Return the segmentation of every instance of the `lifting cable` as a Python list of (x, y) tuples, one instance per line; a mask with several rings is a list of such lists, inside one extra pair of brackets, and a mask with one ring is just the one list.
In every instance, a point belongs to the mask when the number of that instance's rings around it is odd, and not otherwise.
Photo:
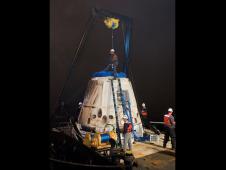
[(60, 102), (62, 98), (62, 96), (63, 94), (66, 86), (72, 73), (73, 67), (75, 64), (77, 60), (79, 55), (78, 55), (80, 51), (82, 46), (86, 39), (88, 33), (95, 20), (95, 15), (92, 15), (90, 18), (86, 27), (86, 29), (83, 33), (82, 37), (77, 48), (75, 52), (75, 54), (70, 67), (68, 72), (67, 77), (64, 84), (62, 89), (57, 99), (58, 99), (55, 103), (54, 107), (54, 111), (56, 108), (59, 100)]

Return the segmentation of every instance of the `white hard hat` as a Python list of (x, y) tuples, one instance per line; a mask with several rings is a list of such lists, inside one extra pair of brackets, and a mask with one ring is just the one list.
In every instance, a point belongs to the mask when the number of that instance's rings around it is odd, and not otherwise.
[(168, 112), (173, 112), (173, 110), (174, 109), (170, 108), (169, 107)]
[(142, 106), (145, 107), (145, 103), (142, 103)]
[(111, 49), (110, 52), (113, 53), (116, 51), (113, 49)]
[(125, 115), (124, 114), (123, 119), (128, 119), (128, 117), (129, 116)]

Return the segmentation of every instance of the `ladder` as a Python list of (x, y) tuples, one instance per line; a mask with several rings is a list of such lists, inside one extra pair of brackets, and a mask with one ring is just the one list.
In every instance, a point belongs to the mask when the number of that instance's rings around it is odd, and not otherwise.
[(113, 81), (113, 79), (111, 79), (111, 84), (112, 90), (113, 100), (115, 113), (116, 121), (116, 130), (118, 142), (118, 145), (121, 147), (122, 146), (121, 141), (120, 130), (119, 126), (118, 113), (116, 105), (115, 94), (114, 86)]
[(125, 96), (124, 96), (122, 91), (121, 82), (120, 78), (118, 78), (119, 90), (122, 104), (123, 112), (124, 115), (128, 115), (127, 116), (131, 122), (131, 118), (129, 114), (127, 114), (127, 110)]
[(135, 138), (137, 138), (137, 134), (136, 136), (134, 129), (134, 125), (132, 117), (131, 109), (130, 105), (130, 101), (128, 101), (130, 100), (126, 101), (126, 98), (122, 91), (121, 82), (120, 78), (118, 78), (119, 87), (122, 104), (123, 110), (124, 115), (128, 115), (126, 116), (128, 117), (130, 122), (131, 122), (132, 126), (132, 131)]
[(119, 98), (118, 103), (120, 102), (122, 103), (123, 113), (125, 116), (126, 114), (128, 118), (132, 125), (132, 130), (134, 138), (138, 138), (134, 130), (134, 125), (132, 117), (131, 109), (129, 100), (127, 101), (126, 102), (126, 97), (122, 90), (121, 82), (120, 78), (116, 78), (115, 74), (114, 76), (114, 79), (111, 79), (111, 83), (113, 98), (114, 107), (116, 119), (116, 131), (118, 139), (118, 142), (119, 146), (123, 146), (121, 144), (121, 140), (119, 124), (118, 115), (118, 110), (116, 105), (115, 88), (114, 90), (113, 80), (117, 79), (118, 81), (119, 86), (120, 100)]

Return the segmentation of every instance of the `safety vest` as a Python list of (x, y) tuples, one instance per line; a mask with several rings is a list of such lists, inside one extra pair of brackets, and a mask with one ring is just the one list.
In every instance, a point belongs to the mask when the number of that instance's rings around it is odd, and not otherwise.
[(169, 120), (170, 116), (166, 114), (165, 116), (164, 114), (164, 124), (168, 126), (171, 126), (170, 119)]
[(132, 132), (132, 124), (130, 123), (125, 123), (124, 128), (124, 133), (128, 133)]
[(143, 111), (141, 112), (142, 116), (147, 117), (148, 115), (147, 111)]

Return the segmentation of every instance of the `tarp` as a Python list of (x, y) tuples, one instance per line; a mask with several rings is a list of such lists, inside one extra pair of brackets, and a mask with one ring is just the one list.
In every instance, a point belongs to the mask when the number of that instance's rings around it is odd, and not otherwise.
[[(114, 73), (110, 71), (99, 71), (101, 72), (96, 72), (91, 75), (91, 77), (103, 77), (114, 76)], [(116, 74), (116, 77), (119, 78), (126, 78), (127, 77), (125, 73), (121, 72), (120, 72)]]

